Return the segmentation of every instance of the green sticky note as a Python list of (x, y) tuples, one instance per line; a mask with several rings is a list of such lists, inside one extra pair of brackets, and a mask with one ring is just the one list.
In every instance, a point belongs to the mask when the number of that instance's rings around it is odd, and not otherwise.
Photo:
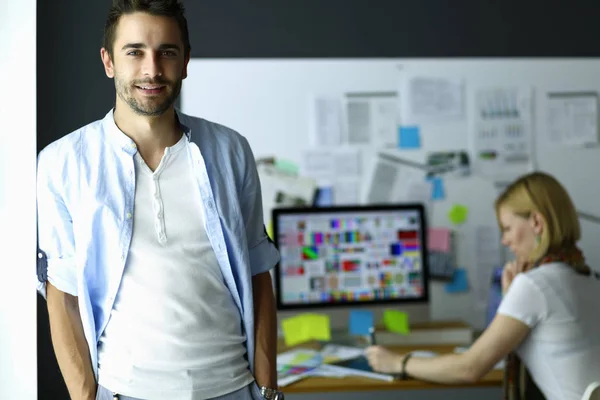
[(384, 310), (383, 321), (385, 326), (389, 331), (406, 335), (410, 334), (410, 329), (408, 319), (408, 315), (404, 312), (393, 310)]
[(330, 325), (330, 321), (328, 315), (316, 314), (311, 314), (306, 316), (308, 325), (311, 338), (315, 340), (326, 341), (331, 340)]
[(298, 165), (288, 160), (276, 159), (275, 161), (275, 165), (277, 169), (283, 172), (287, 172), (287, 173), (297, 175), (299, 170)]
[(304, 320), (302, 316), (298, 316), (294, 317), (288, 318), (282, 321), (282, 327), (284, 335), (285, 343), (288, 346), (293, 346), (305, 342), (310, 341), (311, 339), (306, 321)]
[(451, 223), (457, 225), (463, 224), (466, 220), (468, 215), (468, 209), (466, 206), (458, 204), (454, 204), (448, 213), (448, 217)]

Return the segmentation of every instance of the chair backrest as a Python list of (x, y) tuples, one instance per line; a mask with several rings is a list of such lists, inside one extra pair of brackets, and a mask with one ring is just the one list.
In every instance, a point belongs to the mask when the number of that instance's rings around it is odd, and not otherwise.
[(600, 400), (600, 381), (598, 381), (590, 384), (586, 389), (586, 390), (583, 395), (582, 400)]

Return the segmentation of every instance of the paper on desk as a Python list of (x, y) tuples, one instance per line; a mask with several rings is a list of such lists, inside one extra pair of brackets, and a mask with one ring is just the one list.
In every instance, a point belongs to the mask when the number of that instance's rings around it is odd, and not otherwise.
[(435, 251), (442, 252), (446, 253), (451, 251), (451, 231), (446, 228), (428, 228), (428, 251)]
[(318, 351), (310, 349), (296, 349), (277, 355), (277, 376), (279, 386), (285, 386), (301, 379), (310, 374), (314, 369), (319, 367), (322, 363), (322, 356)]
[(331, 344), (327, 344), (322, 348), (321, 353), (324, 363), (328, 363), (345, 360), (351, 359), (355, 358), (364, 354), (364, 349), (357, 347), (347, 346)]
[(343, 143), (342, 114), (342, 102), (340, 98), (332, 97), (318, 96), (314, 98), (313, 108), (314, 116), (314, 128), (310, 137), (310, 144), (315, 147), (326, 146), (338, 146)]

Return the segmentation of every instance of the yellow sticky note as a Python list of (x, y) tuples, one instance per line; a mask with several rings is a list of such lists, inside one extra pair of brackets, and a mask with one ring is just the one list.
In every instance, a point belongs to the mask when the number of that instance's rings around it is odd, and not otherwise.
[(300, 316), (295, 316), (297, 317), (288, 318), (282, 321), (282, 330), (283, 328), (285, 342), (287, 346), (293, 346), (311, 340), (305, 320)]
[(467, 218), (468, 214), (468, 207), (458, 204), (454, 204), (448, 213), (448, 217), (451, 223), (455, 225), (459, 225), (465, 222)]
[(399, 333), (407, 336), (410, 332), (408, 317), (406, 313), (400, 311), (392, 310), (384, 310), (383, 320), (384, 324), (389, 331)]
[(328, 315), (318, 314), (311, 314), (306, 316), (307, 320), (306, 319), (311, 338), (315, 340), (327, 341), (331, 340), (330, 325), (330, 321)]
[(268, 237), (272, 240), (274, 240), (273, 227), (273, 223), (274, 222), (270, 221), (269, 222), (267, 225), (267, 233)]

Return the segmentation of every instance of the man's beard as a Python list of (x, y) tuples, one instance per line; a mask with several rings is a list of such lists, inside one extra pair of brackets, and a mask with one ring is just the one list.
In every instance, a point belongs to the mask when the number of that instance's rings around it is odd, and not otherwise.
[[(141, 80), (128, 83), (116, 77), (115, 78), (115, 87), (117, 94), (136, 114), (146, 116), (160, 116), (171, 107), (179, 95), (182, 87), (182, 79), (178, 79), (174, 85), (169, 81), (160, 77), (150, 80)], [(172, 91), (165, 100), (159, 103), (154, 101), (157, 99), (151, 99), (145, 104), (141, 103), (133, 96), (132, 91), (137, 90), (136, 86), (142, 86), (145, 85), (164, 85), (166, 90), (171, 87)]]

